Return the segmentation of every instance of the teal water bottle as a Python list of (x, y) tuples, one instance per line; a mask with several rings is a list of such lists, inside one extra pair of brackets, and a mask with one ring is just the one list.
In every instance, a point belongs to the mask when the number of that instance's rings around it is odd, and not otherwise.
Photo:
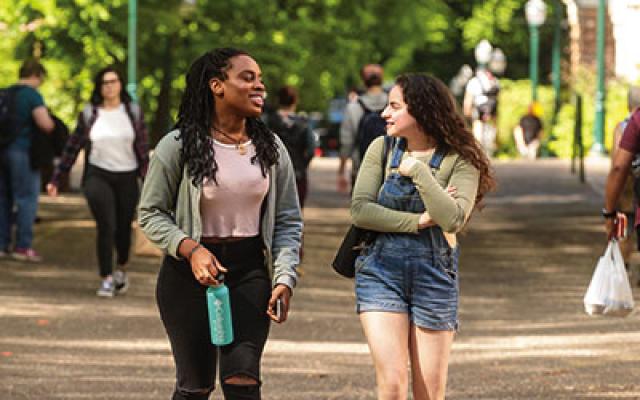
[(230, 302), (229, 297), (229, 290), (225, 284), (221, 283), (220, 285), (207, 287), (207, 299), (209, 320), (211, 339), (212, 344), (219, 346), (230, 344), (233, 340), (233, 333)]

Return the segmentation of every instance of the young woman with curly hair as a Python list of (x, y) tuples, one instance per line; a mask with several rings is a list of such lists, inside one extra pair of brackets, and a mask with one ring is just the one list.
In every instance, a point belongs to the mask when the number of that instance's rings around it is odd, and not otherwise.
[(365, 249), (356, 262), (356, 295), (357, 309), (374, 361), (379, 399), (405, 399), (408, 389), (407, 362), (411, 364), (413, 394), (415, 399), (444, 400), (450, 349), (458, 323), (458, 267), (459, 247), (454, 234), (463, 229), (474, 207), (495, 184), (486, 155), (464, 123), (446, 86), (435, 78), (420, 74), (400, 75), (390, 93), (388, 104), (382, 114), (387, 123), (387, 134), (395, 141), (387, 165), (382, 165), (385, 137), (376, 139), (366, 153), (355, 184), (351, 206), (354, 225), (378, 232), (375, 241)]
[[(223, 47), (206, 53), (195, 61), (189, 70), (175, 130), (167, 134), (156, 147), (142, 193), (139, 208), (139, 223), (148, 238), (166, 252), (157, 283), (157, 300), (162, 321), (170, 340), (177, 372), (177, 380), (172, 399), (207, 399), (215, 386), (216, 368), (218, 363), (221, 384), (225, 399), (260, 399), (260, 363), (271, 320), (285, 322), (291, 295), (296, 283), (302, 222), (295, 186), (295, 175), (284, 145), (260, 120), (265, 94), (259, 64), (244, 51)], [(230, 293), (234, 341), (219, 348), (211, 344), (205, 294), (207, 287), (219, 283), (222, 272)], [(281, 319), (276, 318), (274, 306), (278, 298), (283, 303)]]

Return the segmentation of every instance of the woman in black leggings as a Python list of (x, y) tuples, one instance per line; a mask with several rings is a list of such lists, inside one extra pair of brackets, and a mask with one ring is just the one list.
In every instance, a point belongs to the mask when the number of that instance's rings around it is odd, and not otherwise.
[[(132, 102), (127, 92), (123, 90), (123, 80), (118, 71), (111, 67), (107, 67), (98, 72), (94, 80), (95, 86), (91, 96), (90, 104), (86, 105), (79, 116), (75, 132), (68, 139), (60, 162), (46, 188), (50, 196), (56, 196), (61, 175), (70, 171), (81, 149), (85, 149), (85, 167), (83, 179), (83, 190), (91, 211), (96, 221), (97, 233), (96, 249), (101, 280), (97, 295), (103, 297), (112, 297), (118, 293), (122, 294), (127, 290), (129, 283), (126, 272), (131, 242), (131, 226), (134, 216), (139, 193), (138, 178), (144, 178), (149, 163), (147, 134), (140, 106)], [(115, 247), (117, 269), (113, 270), (113, 255)]]
[[(186, 87), (180, 107), (176, 129), (165, 136), (157, 145), (142, 192), (139, 208), (139, 224), (150, 240), (166, 252), (157, 282), (157, 300), (161, 318), (170, 340), (175, 363), (177, 380), (173, 400), (207, 399), (215, 386), (217, 368), (225, 400), (256, 400), (261, 398), (260, 362), (271, 320), (280, 323), (286, 320), (292, 291), (296, 284), (302, 223), (295, 184), (295, 175), (286, 148), (273, 132), (269, 131), (259, 118), (264, 104), (265, 89), (259, 65), (245, 51), (224, 48), (208, 52), (194, 62), (186, 76)], [(228, 345), (217, 347), (211, 344), (206, 299), (206, 287), (220, 284), (220, 272), (225, 275), (224, 282), (229, 289), (234, 340)], [(275, 311), (277, 301), (283, 306), (279, 318)]]

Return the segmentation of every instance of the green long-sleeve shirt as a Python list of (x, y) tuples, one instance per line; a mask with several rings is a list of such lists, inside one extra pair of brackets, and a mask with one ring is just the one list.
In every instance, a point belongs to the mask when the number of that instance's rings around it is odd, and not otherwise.
[[(432, 156), (416, 157), (419, 161), (409, 170), (409, 176), (414, 182), (432, 220), (446, 232), (460, 232), (473, 208), (479, 184), (479, 172), (475, 167), (455, 153), (450, 152), (443, 160), (441, 165), (434, 175), (428, 164)], [(351, 213), (354, 225), (379, 232), (406, 233), (417, 233), (420, 214), (389, 209), (377, 203), (378, 194), (384, 178), (389, 173), (388, 164), (384, 173), (381, 165), (384, 141), (381, 136), (371, 144), (365, 155), (354, 187), (351, 205)], [(452, 196), (444, 190), (449, 186), (455, 187), (458, 191)], [(407, 157), (406, 152), (403, 157)]]

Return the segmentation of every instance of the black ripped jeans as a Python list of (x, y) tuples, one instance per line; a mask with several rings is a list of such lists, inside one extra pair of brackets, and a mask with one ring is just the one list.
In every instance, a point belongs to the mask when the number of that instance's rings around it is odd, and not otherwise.
[[(225, 400), (260, 400), (260, 364), (270, 325), (266, 312), (271, 292), (271, 282), (265, 264), (261, 238), (257, 237), (224, 244), (204, 244), (228, 270), (224, 281), (229, 288), (233, 322), (234, 340), (230, 345), (218, 347), (211, 344), (206, 298), (206, 287), (197, 282), (187, 261), (177, 260), (170, 256), (165, 257), (158, 278), (156, 293), (160, 315), (170, 341), (176, 367), (177, 380), (172, 400), (206, 400), (215, 387), (217, 363)], [(255, 379), (259, 384), (246, 386), (226, 384), (225, 380), (233, 376), (243, 376)]]

